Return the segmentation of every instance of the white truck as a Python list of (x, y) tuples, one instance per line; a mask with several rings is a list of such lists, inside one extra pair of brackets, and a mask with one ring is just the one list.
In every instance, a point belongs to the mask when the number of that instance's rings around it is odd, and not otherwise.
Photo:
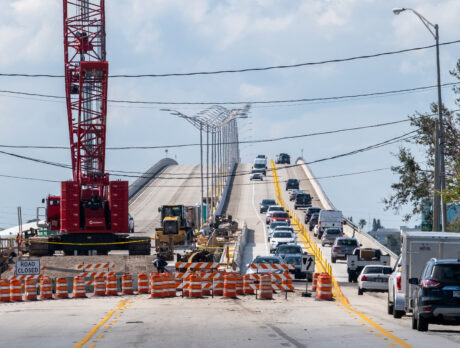
[(342, 211), (338, 210), (321, 210), (319, 213), (318, 223), (317, 236), (320, 240), (325, 229), (330, 228), (338, 228), (342, 229), (343, 222), (343, 218)]
[(395, 318), (399, 318), (406, 313), (412, 312), (412, 299), (414, 286), (408, 283), (409, 278), (420, 278), (427, 262), (432, 258), (442, 259), (451, 258), (457, 259), (460, 255), (460, 233), (438, 232), (425, 232), (421, 231), (413, 232), (408, 232), (402, 231), (401, 236), (402, 242), (400, 258), (397, 263), (394, 270), (389, 279), (388, 304), (388, 313), (393, 315)]
[(267, 171), (266, 160), (264, 159), (257, 158), (256, 160), (255, 158), (252, 168), (251, 173), (262, 173), (265, 177)]
[(359, 247), (355, 248), (352, 254), (347, 256), (347, 264), (348, 282), (357, 282), (359, 276), (363, 268), (368, 265), (379, 265), (390, 266), (391, 262), (391, 258), (390, 255), (383, 255), (380, 249)]

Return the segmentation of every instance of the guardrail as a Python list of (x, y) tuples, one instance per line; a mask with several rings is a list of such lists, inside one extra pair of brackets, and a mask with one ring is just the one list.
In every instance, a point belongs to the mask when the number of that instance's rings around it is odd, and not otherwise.
[(151, 180), (156, 176), (165, 168), (171, 165), (177, 165), (178, 163), (174, 160), (170, 158), (164, 158), (159, 161), (155, 164), (137, 179), (129, 186), (129, 201)]
[[(345, 222), (343, 231), (347, 235), (351, 237), (355, 237), (364, 247), (379, 248), (390, 256), (392, 266), (396, 263), (398, 256), (387, 247), (379, 242), (374, 238), (368, 234), (364, 232), (356, 225), (351, 221), (344, 217)], [(325, 208), (334, 210), (336, 209), (332, 203), (329, 199), (319, 183), (314, 176), (311, 170), (302, 158), (298, 157), (295, 164), (300, 164), (312, 186), (317, 196)]]
[(237, 163), (233, 163), (231, 166), (230, 170), (225, 182), (220, 199), (213, 214), (213, 218), (217, 215), (222, 215), (222, 213), (226, 205), (228, 198), (229, 192), (233, 182), (234, 176), (235, 171), (237, 166)]

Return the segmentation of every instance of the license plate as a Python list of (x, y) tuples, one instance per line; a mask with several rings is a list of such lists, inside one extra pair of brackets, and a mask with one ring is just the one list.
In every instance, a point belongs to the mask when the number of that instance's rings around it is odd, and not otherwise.
[(460, 291), (453, 291), (453, 297), (460, 298)]

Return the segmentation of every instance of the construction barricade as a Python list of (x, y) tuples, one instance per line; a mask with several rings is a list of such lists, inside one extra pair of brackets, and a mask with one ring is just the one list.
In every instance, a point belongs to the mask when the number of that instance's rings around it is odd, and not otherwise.
[(101, 275), (99, 275), (94, 278), (94, 296), (105, 296), (106, 294), (106, 288), (105, 277)]
[(52, 289), (51, 279), (47, 276), (42, 276), (44, 277), (40, 278), (40, 299), (51, 299), (53, 298)]
[(149, 292), (149, 282), (148, 277), (146, 273), (140, 273), (137, 278), (137, 282), (138, 286), (137, 285), (137, 290), (139, 294), (144, 294)]
[(151, 282), (151, 293), (150, 298), (164, 298), (163, 283), (162, 275), (157, 273), (155, 274), (151, 274), (150, 280)]
[(73, 280), (73, 298), (86, 298), (86, 287), (85, 278), (81, 276), (75, 276)]
[(254, 281), (251, 276), (252, 275), (244, 275), (243, 278), (243, 291), (245, 295), (254, 295), (255, 293), (255, 286)]
[(260, 276), (259, 287), (259, 292), (258, 299), (266, 300), (271, 299), (272, 299), (273, 294), (271, 276), (269, 275), (262, 275)]
[(13, 301), (21, 301), (23, 300), (22, 291), (22, 286), (21, 281), (17, 279), (14, 279), (10, 281), (10, 300)]
[(313, 272), (312, 281), (312, 286), (311, 290), (312, 292), (316, 292), (317, 288), (317, 281), (319, 274), (320, 273), (315, 272), (314, 274)]
[(114, 296), (118, 295), (117, 281), (117, 277), (115, 273), (114, 272), (110, 272), (107, 274), (106, 281), (106, 295)]
[(25, 291), (24, 296), (25, 300), (32, 301), (38, 300), (37, 299), (37, 283), (36, 279), (26, 279), (25, 282)]
[(126, 273), (122, 275), (122, 294), (127, 295), (131, 295), (134, 293), (133, 290), (133, 284), (132, 275), (128, 273)]
[(55, 297), (59, 299), (63, 299), (68, 298), (68, 283), (66, 278), (56, 278), (56, 292)]
[(221, 296), (223, 295), (224, 283), (224, 272), (217, 272), (214, 276), (213, 278), (212, 285), (213, 290), (212, 291), (213, 296)]
[(318, 280), (316, 294), (317, 299), (324, 300), (331, 300), (332, 298), (332, 280), (329, 274), (327, 273), (322, 273), (318, 276)]
[(236, 282), (234, 274), (227, 274), (224, 276), (224, 280), (223, 297), (226, 298), (237, 298), (236, 291)]
[(176, 283), (174, 274), (169, 272), (165, 274), (168, 276), (167, 277), (168, 287), (168, 297), (176, 297)]
[(202, 285), (201, 278), (199, 274), (192, 274), (190, 278), (189, 293), (189, 297), (196, 298), (202, 298)]
[(281, 284), (282, 284), (283, 289), (288, 292), (292, 292), (294, 291), (294, 287), (292, 283), (292, 276), (290, 272), (286, 272), (286, 271), (281, 275), (283, 275)]
[(0, 302), (9, 302), (10, 300), (10, 281), (6, 279), (0, 279)]
[(214, 272), (203, 272), (201, 273), (202, 291), (202, 295), (205, 296), (210, 296), (211, 294), (212, 286), (212, 282), (213, 278), (216, 273)]

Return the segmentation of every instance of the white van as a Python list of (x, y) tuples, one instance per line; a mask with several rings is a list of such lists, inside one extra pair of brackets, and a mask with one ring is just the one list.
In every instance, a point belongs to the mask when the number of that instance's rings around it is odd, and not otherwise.
[(266, 165), (266, 160), (264, 159), (257, 158), (256, 160), (255, 158), (252, 168), (252, 173), (261, 173), (264, 175), (266, 175), (267, 166)]
[(318, 237), (320, 240), (325, 229), (330, 228), (338, 228), (342, 230), (343, 220), (343, 218), (342, 211), (338, 210), (321, 210), (319, 214), (318, 223)]

